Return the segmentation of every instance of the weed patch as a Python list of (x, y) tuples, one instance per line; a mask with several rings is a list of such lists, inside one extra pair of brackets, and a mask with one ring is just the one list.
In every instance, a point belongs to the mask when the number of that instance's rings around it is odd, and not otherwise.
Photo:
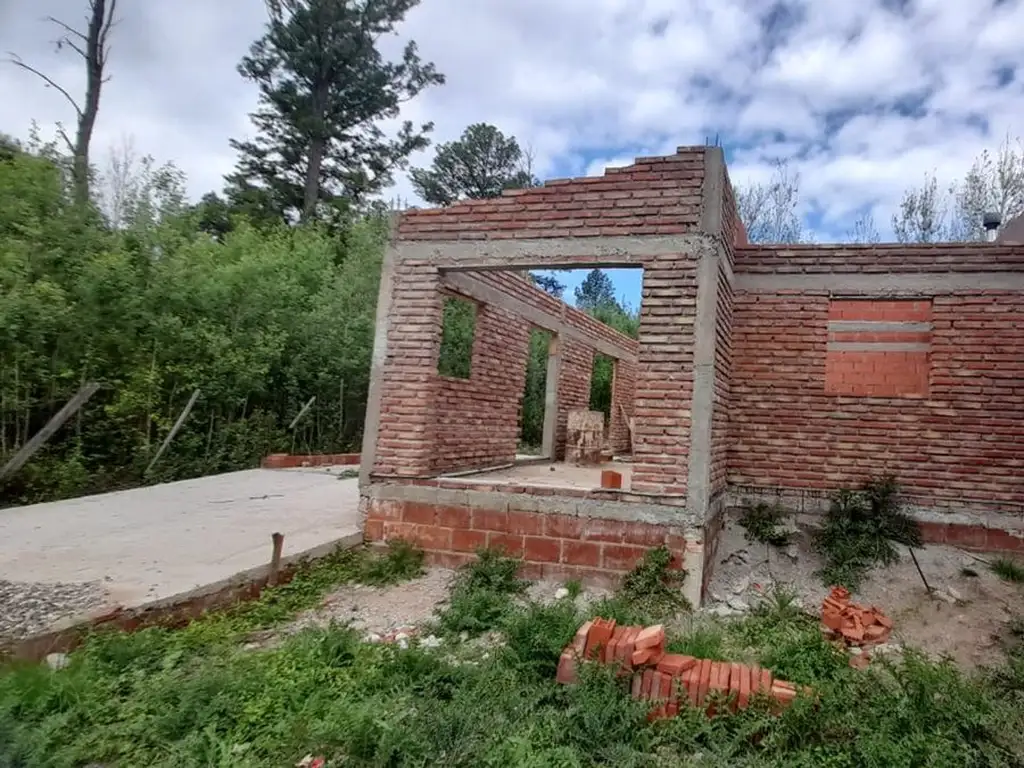
[(521, 564), (519, 560), (507, 557), (499, 550), (484, 549), (479, 551), (477, 559), (461, 568), (456, 577), (451, 590), (447, 606), (438, 612), (438, 622), (441, 630), (450, 635), (467, 632), (471, 635), (477, 635), (499, 627), (503, 620), (516, 607), (512, 598), (522, 595), (526, 590), (527, 582), (518, 578), (517, 573)]
[(825, 560), (821, 574), (826, 585), (840, 585), (855, 591), (866, 572), (877, 565), (889, 565), (899, 560), (898, 544), (914, 547), (922, 546), (920, 529), (916, 522), (902, 510), (896, 478), (889, 476), (869, 481), (858, 491), (842, 490), (833, 495), (823, 529), (816, 535), (815, 544)]
[(361, 583), (374, 586), (386, 586), (418, 578), (424, 574), (424, 552), (403, 540), (391, 540), (384, 556), (372, 557), (364, 557), (356, 579)]
[(1024, 566), (1008, 558), (999, 558), (992, 561), (990, 566), (992, 571), (998, 576), (1005, 581), (1016, 583), (1024, 583)]
[(625, 575), (617, 595), (618, 599), (644, 615), (659, 618), (671, 615), (681, 610), (690, 610), (692, 606), (680, 591), (686, 575), (685, 571), (671, 569), (672, 555), (666, 547), (662, 546), (647, 551), (642, 559), (630, 572)]
[(763, 502), (755, 504), (746, 501), (743, 507), (742, 514), (738, 521), (741, 527), (745, 528), (745, 537), (748, 541), (761, 543), (778, 547), (783, 547), (789, 544), (792, 537), (791, 533), (782, 527), (787, 512), (780, 506)]

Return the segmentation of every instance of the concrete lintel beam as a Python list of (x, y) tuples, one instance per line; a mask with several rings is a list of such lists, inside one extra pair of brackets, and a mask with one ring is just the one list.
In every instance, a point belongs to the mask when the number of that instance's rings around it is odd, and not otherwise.
[(734, 290), (751, 293), (770, 293), (788, 291), (800, 291), (826, 293), (836, 297), (929, 297), (937, 295), (986, 291), (1024, 291), (1024, 272), (946, 272), (894, 274), (890, 273), (869, 274), (861, 273), (744, 273), (740, 271), (735, 275)]
[(421, 241), (400, 241), (395, 244), (396, 260), (425, 260), (448, 272), (462, 271), (544, 269), (561, 268), (641, 268), (649, 261), (659, 256), (689, 253), (697, 246), (709, 240), (709, 235), (696, 234), (589, 237), (563, 237), (532, 239)]

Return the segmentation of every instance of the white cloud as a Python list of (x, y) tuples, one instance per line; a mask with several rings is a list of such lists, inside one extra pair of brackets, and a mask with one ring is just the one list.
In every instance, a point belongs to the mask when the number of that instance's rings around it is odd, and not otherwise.
[[(961, 176), (980, 151), (1024, 130), (1024, 53), (1017, 32), (1024, 27), (1024, 0), (915, 0), (904, 14), (884, 9), (901, 5), (893, 0), (850, 3), (789, 0), (423, 0), (386, 46), (394, 52), (410, 37), (449, 80), (407, 105), (403, 118), (435, 122), (435, 142), (453, 140), (470, 122), (492, 122), (531, 148), (540, 176), (601, 173), (606, 164), (628, 162), (634, 154), (657, 154), (719, 134), (731, 155), (730, 175), (735, 184), (767, 179), (773, 158), (786, 158), (801, 175), (805, 209), (820, 212), (822, 228), (841, 235), (852, 215), (868, 206), (883, 225), (904, 191), (934, 169), (942, 182)], [(235, 162), (227, 140), (250, 132), (247, 114), (255, 105), (256, 93), (234, 69), (263, 24), (263, 4), (249, 0), (179, 0), (173, 3), (121, 3), (124, 21), (114, 34), (110, 81), (105, 88), (94, 144), (97, 161), (129, 134), (139, 151), (176, 162), (188, 175), (193, 196), (221, 187), (221, 177)], [(77, 94), (83, 89), (84, 72), (74, 56), (52, 52), (53, 30), (41, 20), (49, 14), (75, 23), (84, 14), (85, 0), (39, 0), (31, 5), (0, 0), (0, 51), (15, 50)], [(11, 66), (0, 66), (0, 131), (24, 136), (33, 118), (50, 130), (57, 119), (71, 124), (74, 112), (54, 90)], [(412, 199), (412, 188), (403, 176), (393, 194)], [(1000, 87), (999, 70), (1019, 73)], [(430, 161), (429, 150), (412, 160), (420, 166)]]

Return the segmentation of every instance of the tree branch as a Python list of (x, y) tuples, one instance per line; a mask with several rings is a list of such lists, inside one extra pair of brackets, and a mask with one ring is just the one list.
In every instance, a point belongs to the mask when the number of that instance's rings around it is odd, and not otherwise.
[(59, 20), (52, 16), (47, 16), (46, 20), (62, 28), (67, 32), (80, 38), (84, 41), (87, 41), (87, 36), (69, 25)]
[(78, 117), (82, 117), (82, 111), (77, 103), (64, 88), (59, 85), (49, 77), (33, 67), (27, 64), (16, 54), (9, 52), (9, 62), (35, 75), (44, 81), (50, 87), (54, 88), (65, 97), (75, 110)]

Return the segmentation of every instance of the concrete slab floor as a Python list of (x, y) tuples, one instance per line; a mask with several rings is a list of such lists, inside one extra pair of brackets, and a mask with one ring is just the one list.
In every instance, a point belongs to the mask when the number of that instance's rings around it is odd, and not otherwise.
[(110, 604), (132, 607), (184, 593), (270, 562), (272, 532), (284, 533), (283, 558), (358, 533), (358, 479), (339, 477), (338, 467), (285, 470), (248, 470), (57, 502), (0, 510), (0, 579), (41, 583), (101, 581), (108, 588)]
[(622, 490), (628, 490), (631, 485), (632, 464), (626, 462), (612, 461), (591, 467), (570, 465), (564, 462), (546, 463), (529, 463), (517, 465), (509, 468), (466, 475), (461, 479), (484, 482), (564, 487), (591, 489), (600, 487), (600, 477), (602, 470), (612, 470), (622, 474)]

